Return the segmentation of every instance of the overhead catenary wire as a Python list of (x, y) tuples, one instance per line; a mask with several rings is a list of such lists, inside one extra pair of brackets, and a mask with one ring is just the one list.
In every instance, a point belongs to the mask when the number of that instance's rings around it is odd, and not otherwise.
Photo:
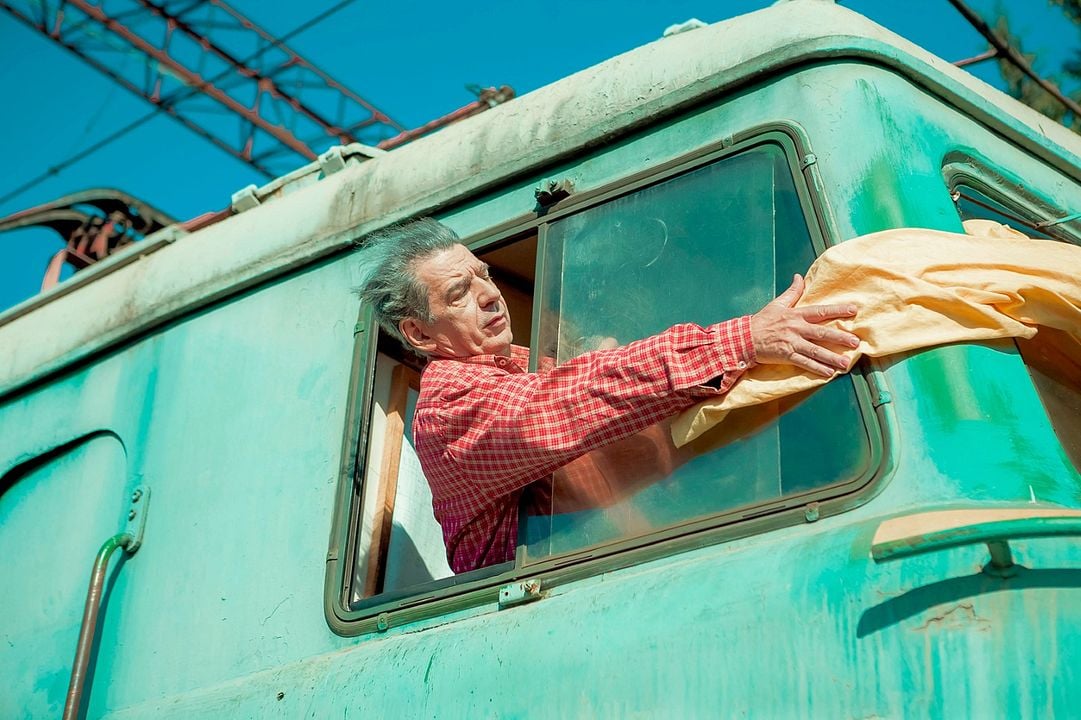
[[(1077, 118), (1081, 118), (1081, 105), (1067, 97), (1055, 84), (1036, 73), (1025, 59), (1010, 43), (999, 38), (981, 17), (962, 0), (948, 0), (976, 30), (988, 40), (992, 47), (988, 52), (961, 62), (967, 64), (997, 56), (1008, 61), (1073, 113)], [(40, 175), (10, 191), (0, 198), (1, 205), (17, 197), (101, 150), (155, 117), (164, 110), (197, 94), (200, 90), (196, 88), (190, 88), (183, 92), (166, 98), (150, 112), (64, 160), (51, 166)], [(245, 58), (241, 63), (246, 65), (350, 4), (354, 0), (342, 0)], [(228, 76), (231, 70), (226, 70), (208, 81), (211, 85)]]
[(57, 176), (60, 172), (102, 149), (135, 129), (157, 115), (161, 108), (156, 108), (149, 113), (139, 118), (85, 149), (61, 162), (49, 167), (46, 171), (29, 181), (0, 197), (0, 205), (4, 204), (52, 177)]
[[(163, 112), (167, 112), (168, 108), (201, 92), (200, 88), (189, 88), (184, 91), (165, 98), (149, 112), (86, 148), (51, 166), (41, 174), (10, 191), (0, 198), (0, 205), (7, 203), (51, 178), (58, 176), (61, 172), (96, 153), (139, 127)], [(336, 4), (311, 18), (287, 33), (274, 40), (242, 60), (239, 64), (246, 65), (299, 34), (307, 30), (353, 2), (355, 0), (342, 0)], [(228, 76), (233, 71), (229, 69), (208, 80), (206, 84), (213, 84)], [(271, 177), (270, 173), (263, 171), (264, 175)]]

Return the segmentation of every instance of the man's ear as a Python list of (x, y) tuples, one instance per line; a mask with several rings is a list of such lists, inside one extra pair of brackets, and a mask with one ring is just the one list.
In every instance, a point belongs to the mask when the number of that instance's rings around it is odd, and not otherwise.
[(433, 353), (436, 347), (436, 343), (435, 339), (428, 335), (424, 326), (417, 320), (413, 318), (407, 318), (400, 321), (398, 326), (399, 330), (408, 343), (422, 353), (429, 354)]

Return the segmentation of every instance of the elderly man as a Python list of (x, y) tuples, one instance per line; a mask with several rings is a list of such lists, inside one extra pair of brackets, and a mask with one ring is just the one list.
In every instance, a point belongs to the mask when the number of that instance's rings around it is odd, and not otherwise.
[(827, 346), (857, 347), (857, 336), (819, 323), (856, 315), (855, 306), (793, 307), (803, 291), (803, 279), (797, 275), (791, 287), (757, 313), (702, 327), (686, 323), (618, 348), (592, 351), (541, 372), (527, 372), (529, 349), (514, 345), (508, 309), (484, 262), (473, 255), (450, 229), (433, 220), (424, 219), (377, 233), (364, 244), (376, 259), (371, 278), (360, 292), (385, 331), (430, 360), (422, 376), (413, 428), (415, 448), (432, 492), (434, 514), (441, 526), (450, 565), (458, 573), (513, 559), (518, 536), (518, 511), (524, 493), (548, 480), (555, 471), (588, 453), (633, 436), (700, 401), (724, 394), (755, 363), (789, 363), (826, 377), (847, 369), (847, 360)]

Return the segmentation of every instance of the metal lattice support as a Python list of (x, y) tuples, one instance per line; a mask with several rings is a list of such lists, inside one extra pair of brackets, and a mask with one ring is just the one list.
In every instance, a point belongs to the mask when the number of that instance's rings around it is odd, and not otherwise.
[[(142, 97), (221, 148), (272, 178), (310, 161), (332, 144), (358, 142), (375, 145), (406, 130), (403, 126), (316, 67), (221, 0), (0, 0), (0, 7), (69, 50), (129, 90)], [(133, 55), (142, 62), (124, 62)]]

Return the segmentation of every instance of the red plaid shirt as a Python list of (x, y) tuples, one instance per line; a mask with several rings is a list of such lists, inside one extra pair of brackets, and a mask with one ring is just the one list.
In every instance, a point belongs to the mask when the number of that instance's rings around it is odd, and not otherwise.
[[(635, 434), (703, 399), (724, 394), (755, 361), (749, 315), (705, 328), (683, 323), (659, 334), (615, 349), (589, 352), (544, 372), (527, 373), (529, 349), (513, 346), (511, 357), (490, 355), (433, 359), (424, 371), (413, 423), (415, 449), (432, 491), (435, 518), (441, 523), (449, 564), (458, 573), (513, 559), (517, 542), (519, 504), (526, 488), (549, 477), (554, 471), (586, 453)], [(717, 379), (717, 387), (704, 385)]]

